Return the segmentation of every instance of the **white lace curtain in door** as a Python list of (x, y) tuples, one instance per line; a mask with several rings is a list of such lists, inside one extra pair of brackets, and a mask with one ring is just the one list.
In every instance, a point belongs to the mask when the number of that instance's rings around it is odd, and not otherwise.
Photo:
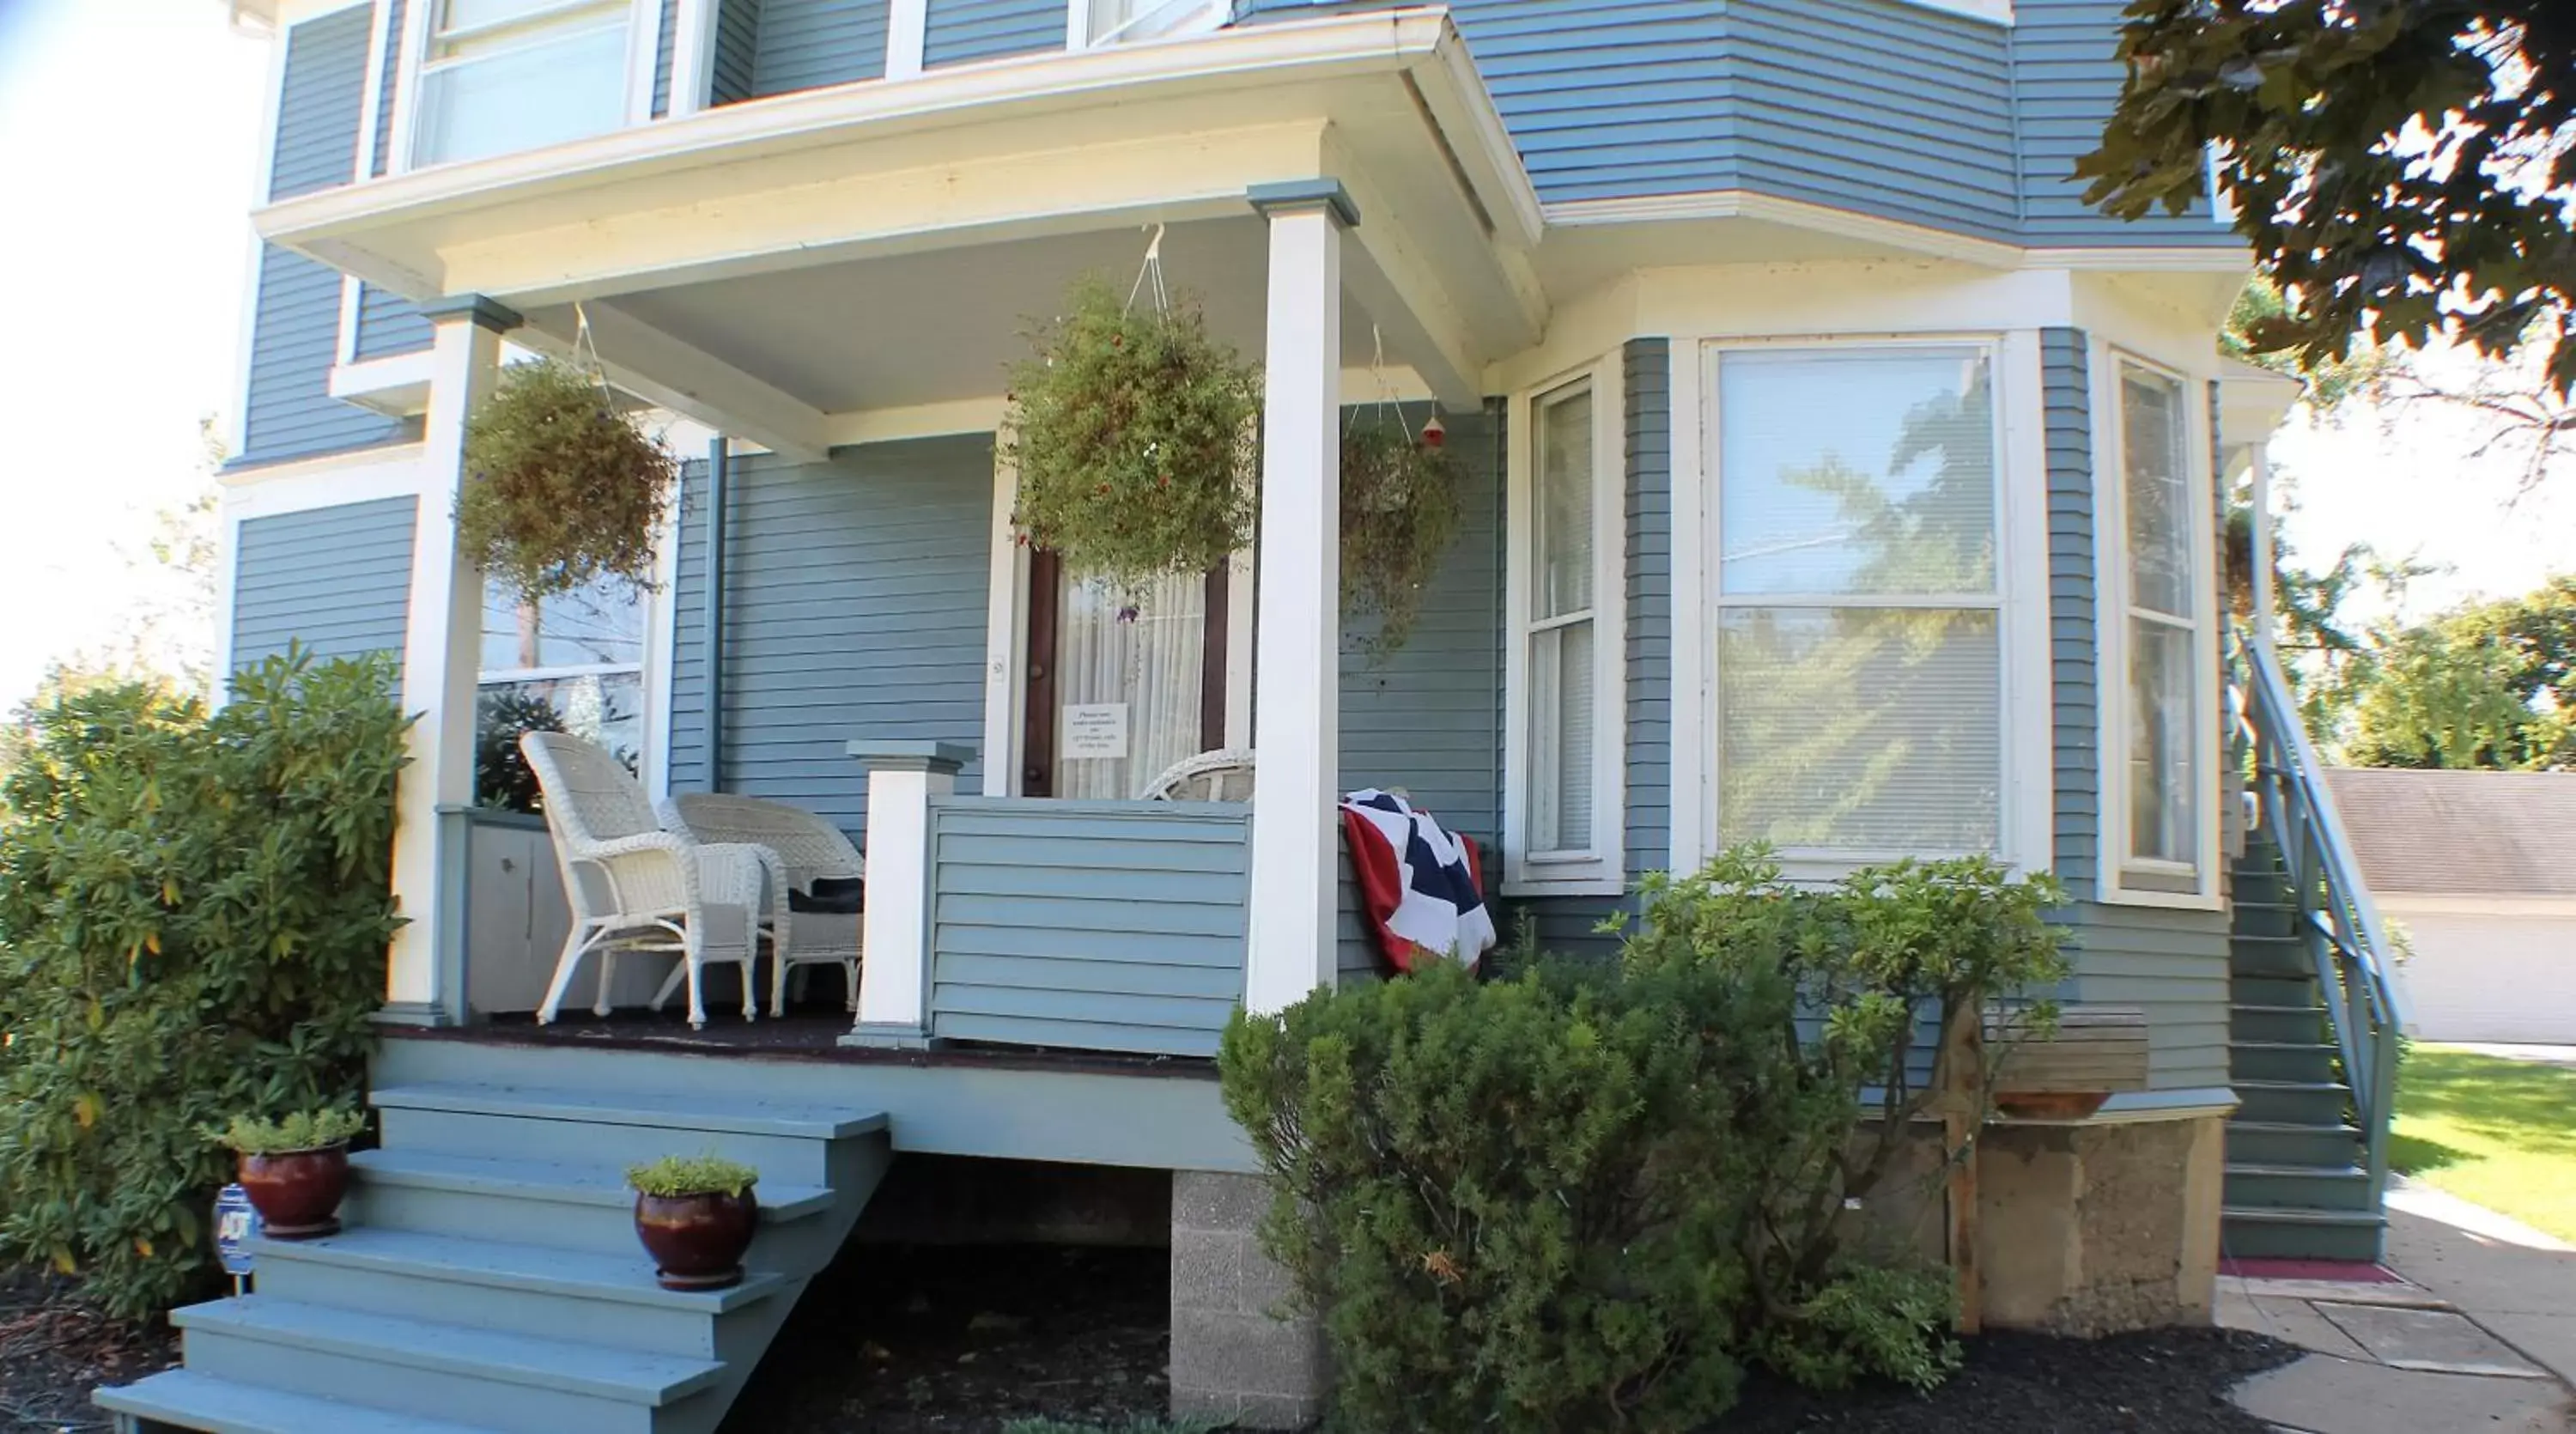
[(1130, 609), (1101, 581), (1067, 578), (1059, 612), (1058, 695), (1063, 707), (1124, 706), (1125, 757), (1082, 756), (1069, 750), (1072, 723), (1059, 717), (1055, 794), (1065, 798), (1134, 799), (1166, 768), (1199, 752), (1206, 624), (1205, 578), (1193, 575), (1162, 578)]

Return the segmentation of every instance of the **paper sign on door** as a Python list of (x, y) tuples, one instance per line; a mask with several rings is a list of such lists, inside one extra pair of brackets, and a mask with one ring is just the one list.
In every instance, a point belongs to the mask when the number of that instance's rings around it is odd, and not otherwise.
[(1062, 710), (1061, 755), (1064, 760), (1102, 759), (1125, 759), (1129, 754), (1128, 719), (1129, 705), (1124, 703), (1067, 705)]

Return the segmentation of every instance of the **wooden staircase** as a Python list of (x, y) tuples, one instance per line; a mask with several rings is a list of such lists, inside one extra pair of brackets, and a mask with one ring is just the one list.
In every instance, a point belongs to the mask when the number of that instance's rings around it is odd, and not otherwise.
[(2380, 1254), (2385, 1223), (2365, 1165), (2364, 1132), (2353, 1123), (2353, 1092), (2342, 1076), (2340, 1055), (2309, 951), (2293, 934), (2297, 912), (2287, 896), (2278, 847), (2260, 838), (2251, 841), (2234, 874), (2231, 998), (2231, 1082), (2242, 1103), (2228, 1124), (2221, 1243), (2227, 1257), (2374, 1261)]
[[(259, 1242), (255, 1294), (176, 1310), (185, 1366), (97, 1396), (123, 1434), (179, 1430), (237, 1434), (698, 1434), (714, 1430), (809, 1281), (836, 1253), (891, 1160), (883, 1116), (864, 1111), (784, 1105), (677, 1090), (608, 1092), (473, 1083), (470, 1063), (376, 1088), (383, 1148), (359, 1153), (341, 1235), (303, 1243)], [(742, 1284), (724, 1292), (662, 1291), (633, 1233), (624, 1166), (663, 1154), (711, 1152), (757, 1166), (762, 1219)]]

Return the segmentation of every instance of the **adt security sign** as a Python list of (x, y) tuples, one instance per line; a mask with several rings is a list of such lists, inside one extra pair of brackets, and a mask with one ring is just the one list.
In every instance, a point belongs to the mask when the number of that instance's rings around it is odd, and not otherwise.
[(215, 1206), (215, 1230), (220, 1265), (227, 1273), (237, 1277), (250, 1274), (254, 1265), (248, 1241), (259, 1232), (260, 1220), (243, 1187), (238, 1184), (227, 1184), (219, 1193)]

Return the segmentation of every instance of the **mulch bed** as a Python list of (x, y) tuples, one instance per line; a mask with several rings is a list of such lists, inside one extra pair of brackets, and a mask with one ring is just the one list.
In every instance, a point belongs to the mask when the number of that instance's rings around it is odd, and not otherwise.
[(0, 1434), (108, 1429), (108, 1418), (90, 1402), (90, 1391), (99, 1385), (128, 1383), (178, 1362), (177, 1336), (166, 1325), (134, 1326), (110, 1322), (79, 1304), (70, 1294), (68, 1282), (47, 1272), (0, 1267)]
[(728, 1434), (989, 1434), (1013, 1418), (1040, 1416), (1081, 1423), (1114, 1424), (1167, 1411), (1168, 1257), (1164, 1251), (1033, 1246), (957, 1247), (854, 1247), (814, 1282), (724, 1427)]
[(2301, 1349), (2257, 1335), (2222, 1329), (2172, 1329), (2088, 1341), (1998, 1332), (1967, 1342), (1965, 1368), (1930, 1397), (1888, 1387), (1821, 1396), (1760, 1374), (1749, 1380), (1738, 1408), (1708, 1434), (1776, 1434), (1811, 1430), (1850, 1434), (2221, 1434), (2262, 1434), (2270, 1427), (2229, 1404), (2226, 1392), (2242, 1379), (2296, 1360)]

